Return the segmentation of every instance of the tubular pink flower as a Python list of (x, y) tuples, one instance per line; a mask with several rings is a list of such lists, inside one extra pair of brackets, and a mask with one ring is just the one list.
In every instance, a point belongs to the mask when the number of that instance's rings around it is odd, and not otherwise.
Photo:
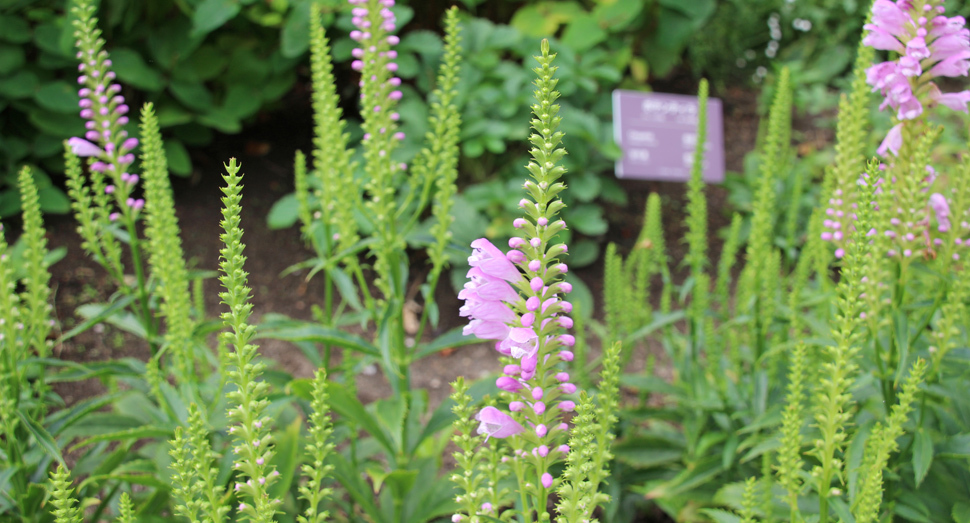
[(893, 155), (898, 155), (899, 151), (902, 146), (902, 124), (901, 123), (892, 127), (891, 129), (877, 150), (878, 154), (885, 157), (887, 151), (892, 152)]
[(496, 385), (499, 389), (504, 390), (510, 392), (514, 392), (525, 387), (520, 382), (513, 378), (504, 376), (496, 379)]
[[(498, 322), (487, 322), (482, 320), (472, 319), (469, 324), (463, 328), (463, 335), (473, 335), (481, 339), (504, 339), (508, 334), (510, 328), (506, 324)], [(508, 350), (504, 347), (499, 348), (497, 345), (497, 349), (501, 352)]]
[(68, 144), (71, 148), (73, 153), (78, 156), (82, 157), (99, 156), (105, 152), (100, 147), (84, 139), (75, 137), (68, 140)]
[(538, 336), (532, 328), (526, 328), (511, 328), (507, 338), (501, 342), (504, 348), (507, 348), (513, 358), (522, 359), (526, 357), (535, 355), (538, 349)]
[(946, 199), (941, 193), (933, 193), (929, 199), (929, 204), (936, 216), (938, 224), (938, 230), (941, 232), (948, 232), (951, 226), (949, 219), (950, 213), (950, 209)]
[(479, 267), (474, 267), (465, 275), (471, 279), (459, 294), (459, 299), (466, 299), (473, 291), (481, 300), (498, 300), (511, 303), (518, 299), (518, 294), (506, 281), (486, 274)]
[(473, 253), (468, 259), (470, 266), (479, 268), (485, 275), (503, 279), (510, 282), (514, 282), (520, 280), (522, 276), (518, 269), (511, 263), (501, 251), (486, 239), (482, 238), (472, 241)]
[(491, 406), (482, 409), (476, 417), (477, 420), (481, 422), (477, 432), (480, 434), (486, 434), (486, 441), (491, 437), (504, 438), (524, 432), (524, 428), (510, 416)]

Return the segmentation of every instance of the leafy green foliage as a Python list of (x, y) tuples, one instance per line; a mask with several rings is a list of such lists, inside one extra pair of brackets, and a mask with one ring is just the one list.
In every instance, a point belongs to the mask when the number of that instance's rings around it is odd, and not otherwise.
[[(305, 27), (308, 0), (272, 3), (208, 1), (187, 3), (168, 0), (147, 4), (131, 1), (112, 2), (106, 7), (105, 30), (118, 79), (139, 93), (125, 93), (129, 99), (154, 102), (160, 126), (167, 138), (166, 154), (173, 173), (184, 176), (192, 173), (185, 147), (207, 145), (216, 131), (232, 133), (242, 130), (242, 122), (253, 117), (258, 110), (279, 100), (296, 83), (296, 63), (306, 49), (306, 38), (294, 38), (293, 32)], [(10, 199), (8, 186), (15, 186), (16, 165), (29, 161), (39, 177), (47, 181), (47, 173), (63, 171), (60, 142), (74, 136), (83, 136), (85, 130), (76, 116), (79, 103), (75, 79), (69, 77), (74, 58), (72, 22), (76, 19), (65, 0), (46, 0), (38, 2), (15, 2), (0, 9), (0, 110), (0, 216), (10, 216), (19, 209)], [(67, 213), (68, 201), (57, 187), (44, 183), (40, 203), (45, 212)]]

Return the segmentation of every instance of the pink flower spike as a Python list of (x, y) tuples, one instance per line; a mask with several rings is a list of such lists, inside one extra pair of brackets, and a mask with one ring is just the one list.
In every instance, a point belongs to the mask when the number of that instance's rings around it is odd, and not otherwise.
[(524, 428), (510, 416), (500, 411), (496, 407), (489, 406), (482, 409), (475, 418), (481, 423), (476, 433), (481, 434), (486, 434), (486, 442), (489, 437), (504, 438), (523, 432)]

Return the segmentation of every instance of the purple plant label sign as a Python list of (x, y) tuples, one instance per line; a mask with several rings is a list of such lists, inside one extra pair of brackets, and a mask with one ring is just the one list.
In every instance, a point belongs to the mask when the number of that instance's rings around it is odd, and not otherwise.
[[(697, 136), (698, 100), (696, 96), (613, 90), (614, 139), (623, 151), (623, 156), (615, 164), (617, 178), (685, 182), (689, 180)], [(708, 98), (707, 119), (707, 129), (703, 178), (707, 183), (718, 183), (723, 182), (725, 173), (724, 161), (722, 105), (720, 99)]]

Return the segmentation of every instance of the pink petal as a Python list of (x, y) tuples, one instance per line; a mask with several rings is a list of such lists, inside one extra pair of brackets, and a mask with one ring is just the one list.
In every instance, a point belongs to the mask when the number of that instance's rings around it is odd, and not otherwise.
[(950, 55), (934, 66), (929, 71), (930, 77), (945, 76), (950, 77), (967, 76), (970, 65), (970, 50), (963, 50)]
[(524, 432), (524, 428), (509, 415), (502, 412), (496, 408), (491, 406), (487, 406), (480, 411), (476, 417), (481, 423), (478, 429), (478, 434), (486, 434), (486, 441), (488, 437), (504, 438)]
[(958, 111), (966, 113), (968, 112), (967, 105), (970, 101), (970, 91), (965, 90), (958, 92), (941, 94), (935, 98), (936, 102), (949, 108)]
[(474, 319), (463, 329), (463, 335), (474, 335), (481, 339), (491, 339), (498, 340), (505, 339), (508, 335), (510, 327), (504, 323), (500, 322), (493, 322)]
[(84, 139), (76, 137), (68, 139), (68, 145), (71, 147), (73, 154), (82, 157), (98, 156), (103, 154), (103, 150), (96, 145)]
[(531, 328), (511, 328), (508, 336), (502, 343), (503, 347), (509, 350), (512, 357), (520, 359), (531, 357), (538, 351), (538, 339), (535, 331)]
[(470, 243), (474, 250), (472, 254), (468, 259), (471, 266), (479, 268), (486, 274), (512, 282), (517, 281), (522, 278), (522, 275), (512, 262), (508, 260), (504, 253), (484, 238), (480, 238)]
[(911, 21), (911, 17), (895, 3), (889, 0), (877, 0), (873, 3), (872, 10), (873, 14), (872, 18), (873, 24), (866, 25), (874, 25), (896, 36), (900, 36), (904, 34), (906, 30), (906, 24)]
[(902, 145), (902, 123), (900, 123), (891, 128), (886, 137), (877, 150), (878, 154), (885, 157), (888, 149), (894, 155), (898, 155), (900, 149)]

